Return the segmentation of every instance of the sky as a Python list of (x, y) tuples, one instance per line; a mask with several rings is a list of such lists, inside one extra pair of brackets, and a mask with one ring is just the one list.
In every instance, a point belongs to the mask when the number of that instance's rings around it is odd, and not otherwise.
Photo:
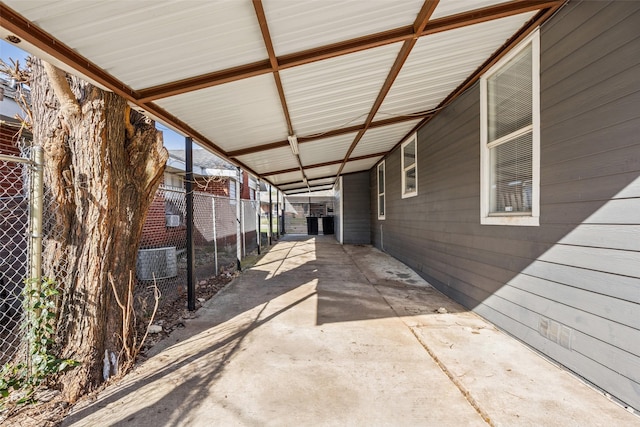
[[(18, 60), (22, 66), (26, 63), (26, 57), (30, 55), (21, 49), (12, 44), (0, 39), (0, 58), (8, 64), (10, 64), (10, 59)], [(160, 123), (156, 122), (156, 128), (163, 132), (163, 138), (165, 147), (170, 150), (185, 149), (185, 137), (168, 128)], [(194, 143), (193, 149), (202, 148)]]

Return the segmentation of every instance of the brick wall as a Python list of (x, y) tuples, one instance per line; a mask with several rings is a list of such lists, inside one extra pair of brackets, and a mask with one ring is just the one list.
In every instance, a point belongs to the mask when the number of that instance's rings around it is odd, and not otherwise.
[[(236, 241), (236, 211), (235, 200), (229, 200), (229, 185), (235, 181), (225, 178), (215, 180), (197, 177), (194, 186), (194, 244), (199, 245), (213, 244), (213, 209), (212, 202), (215, 203), (216, 231), (216, 240), (220, 247), (235, 245)], [(186, 231), (185, 218), (181, 207), (175, 212), (168, 212), (167, 207), (173, 199), (178, 198), (180, 193), (167, 190), (167, 196), (161, 190), (156, 195), (150, 207), (143, 229), (139, 248), (153, 248), (171, 246), (175, 246), (180, 249), (186, 247)], [(249, 176), (244, 172), (241, 194), (242, 199), (250, 199)], [(180, 225), (176, 227), (167, 227), (166, 218), (167, 213), (180, 214)], [(209, 197), (197, 193), (207, 193), (218, 197)], [(183, 200), (173, 204), (183, 207)]]
[(142, 233), (140, 244), (140, 248), (153, 248), (171, 246), (175, 246), (178, 248), (182, 248), (186, 247), (186, 227), (183, 223), (176, 227), (167, 227), (166, 221), (165, 198), (163, 193), (160, 190), (156, 195), (149, 209)]
[[(20, 172), (21, 168), (16, 168), (14, 163), (0, 162), (0, 194), (3, 196), (13, 196), (22, 192), (22, 177)], [(17, 145), (17, 135), (18, 129), (14, 126), (8, 126), (3, 123), (0, 126), (0, 154), (18, 156), (20, 155), (20, 151)]]

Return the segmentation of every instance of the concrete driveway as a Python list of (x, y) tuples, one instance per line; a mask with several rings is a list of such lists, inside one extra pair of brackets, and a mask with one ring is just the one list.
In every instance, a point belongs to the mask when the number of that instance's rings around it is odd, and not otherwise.
[(387, 255), (368, 246), (341, 246), (329, 236), (294, 236), (279, 241), (254, 267), (246, 271), (197, 312), (197, 316), (153, 349), (153, 356), (118, 383), (101, 392), (97, 400), (76, 406), (64, 426), (275, 426), (312, 425), (359, 426), (438, 426), (493, 425), (516, 426), (640, 426), (640, 419), (467, 310), (440, 294), (410, 269)]

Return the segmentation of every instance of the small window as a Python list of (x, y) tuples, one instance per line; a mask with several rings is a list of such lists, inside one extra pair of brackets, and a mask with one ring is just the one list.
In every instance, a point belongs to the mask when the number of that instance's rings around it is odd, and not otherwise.
[(417, 134), (414, 134), (409, 141), (402, 144), (401, 149), (402, 177), (402, 198), (412, 197), (417, 195)]
[(481, 223), (491, 225), (539, 225), (539, 36), (537, 31), (487, 72), (481, 79)]
[(384, 160), (377, 166), (377, 183), (378, 215), (378, 219), (383, 220), (385, 219), (385, 162)]

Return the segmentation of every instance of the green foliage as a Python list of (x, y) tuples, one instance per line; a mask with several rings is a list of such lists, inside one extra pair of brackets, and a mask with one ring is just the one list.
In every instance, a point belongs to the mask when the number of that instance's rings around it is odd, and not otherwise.
[(26, 279), (23, 294), (24, 319), (21, 325), (25, 352), (24, 360), (19, 362), (5, 364), (0, 371), (0, 407), (11, 394), (12, 390), (18, 392), (20, 398), (15, 402), (19, 404), (31, 402), (34, 390), (46, 380), (68, 368), (79, 365), (79, 362), (69, 359), (61, 359), (52, 354), (54, 342), (56, 311), (56, 300), (59, 294), (57, 284), (54, 280), (43, 278), (41, 282), (36, 279)]

